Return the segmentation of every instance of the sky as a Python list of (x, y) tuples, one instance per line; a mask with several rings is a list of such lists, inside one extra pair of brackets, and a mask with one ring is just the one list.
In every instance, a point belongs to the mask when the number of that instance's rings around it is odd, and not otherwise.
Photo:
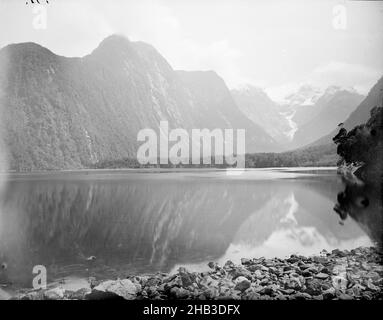
[(150, 0), (131, 1), (71, 0), (49, 0), (49, 4), (44, 5), (46, 12), (46, 24), (41, 23), (42, 12), (27, 0), (0, 0), (0, 47), (13, 43), (34, 41), (63, 56), (83, 56), (90, 53), (105, 37), (115, 33), (124, 35), (133, 41), (144, 41), (150, 43), (164, 56), (174, 69), (193, 70), (215, 70), (232, 89), (249, 84), (263, 88), (274, 100), (282, 100), (284, 96), (305, 83), (325, 88), (330, 85), (351, 86), (365, 94), (383, 74), (383, 1), (309, 0), (270, 0), (266, 1), (246, 0)]

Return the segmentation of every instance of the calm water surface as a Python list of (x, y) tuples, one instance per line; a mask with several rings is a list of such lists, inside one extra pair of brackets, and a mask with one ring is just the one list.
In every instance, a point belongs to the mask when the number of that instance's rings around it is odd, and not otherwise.
[[(381, 230), (374, 230), (376, 212), (382, 209), (371, 200), (367, 209), (356, 204), (357, 210), (364, 212), (341, 217), (333, 209), (339, 198), (338, 194), (344, 192), (346, 187), (334, 170), (266, 169), (247, 170), (243, 175), (228, 175), (223, 171), (175, 171), (140, 172), (128, 171), (74, 172), (19, 175), (10, 176), (0, 198), (0, 260), (7, 262), (7, 269), (0, 272), (0, 281), (30, 287), (33, 265), (45, 265), (48, 270), (48, 281), (66, 277), (88, 277), (109, 278), (123, 276), (129, 273), (146, 273), (158, 271), (172, 272), (180, 266), (186, 266), (193, 270), (205, 270), (208, 262), (213, 260), (223, 263), (229, 259), (236, 262), (242, 257), (284, 257), (293, 253), (308, 255), (336, 248), (346, 249), (373, 245), (381, 234)], [(358, 201), (359, 188), (351, 202)], [(96, 260), (88, 261), (89, 256), (95, 256)]]

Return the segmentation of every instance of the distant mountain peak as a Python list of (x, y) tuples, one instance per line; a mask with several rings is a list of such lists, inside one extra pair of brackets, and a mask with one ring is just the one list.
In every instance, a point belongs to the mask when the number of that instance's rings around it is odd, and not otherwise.
[(107, 45), (125, 44), (130, 42), (130, 41), (127, 36), (116, 34), (112, 34), (101, 41), (100, 46)]
[(109, 50), (118, 49), (123, 50), (131, 47), (132, 46), (136, 47), (141, 49), (148, 50), (158, 53), (156, 49), (151, 45), (145, 42), (141, 41), (130, 41), (129, 38), (123, 35), (115, 34), (114, 34), (107, 37), (103, 40), (101, 41), (99, 45), (95, 50), (104, 49)]
[(345, 91), (352, 93), (358, 93), (356, 89), (350, 86), (348, 87), (336, 85), (330, 85), (329, 88), (328, 86), (324, 92), (324, 94), (334, 94), (338, 92)]
[[(108, 64), (116, 66), (118, 68), (124, 68), (128, 65), (134, 65), (138, 69), (147, 67), (157, 68), (160, 65), (169, 72), (172, 68), (163, 56), (151, 45), (145, 42), (139, 41), (131, 41), (126, 37), (122, 35), (111, 35), (103, 40), (95, 50), (89, 55), (103, 62), (108, 62)], [(147, 65), (144, 67), (143, 63)]]
[(269, 96), (263, 88), (250, 84), (246, 84), (238, 87), (232, 90), (231, 90), (233, 94), (240, 94), (244, 96), (257, 98), (258, 99), (262, 98), (264, 100), (271, 101), (269, 102), (275, 103)]
[(130, 50), (131, 45), (132, 43), (127, 37), (120, 35), (115, 34), (115, 35), (108, 36), (108, 37), (101, 41), (99, 45), (95, 48), (91, 54), (91, 55), (95, 55), (100, 54), (104, 56), (106, 55), (110, 58), (114, 56), (116, 54), (120, 55), (120, 54)]
[(305, 84), (301, 86), (300, 86), (298, 90), (295, 92), (290, 94), (285, 97), (285, 101), (290, 105), (314, 105), (323, 93), (323, 91), (321, 88), (313, 86), (309, 84)]
[(12, 55), (22, 54), (23, 56), (37, 54), (40, 55), (55, 55), (52, 51), (41, 45), (33, 42), (24, 42), (22, 43), (10, 44), (0, 49), (0, 52), (4, 52), (9, 53)]
[[(370, 117), (370, 112), (375, 106), (382, 107), (383, 105), (383, 76), (377, 82), (370, 90), (368, 94), (360, 103), (354, 111), (342, 120), (343, 126), (346, 130), (350, 130), (356, 126), (362, 124), (366, 123)], [(332, 144), (332, 138), (338, 133), (339, 129), (335, 125), (332, 129), (332, 131), (328, 130), (330, 133), (315, 141), (310, 145), (316, 146), (328, 144)]]
[(337, 85), (331, 85), (326, 88), (322, 88), (308, 84), (304, 84), (298, 88), (295, 92), (291, 93), (285, 97), (285, 104), (293, 107), (296, 106), (311, 106), (315, 105), (318, 101), (324, 97), (329, 97), (341, 92), (347, 92), (355, 94), (359, 93), (352, 87), (348, 87)]

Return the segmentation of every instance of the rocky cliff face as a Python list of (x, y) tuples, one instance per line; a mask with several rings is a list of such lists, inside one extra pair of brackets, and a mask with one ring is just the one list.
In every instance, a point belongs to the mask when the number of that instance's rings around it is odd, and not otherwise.
[(2, 72), (0, 86), (4, 92), (0, 99), (2, 108), (0, 133), (7, 147), (10, 168), (18, 170), (61, 169), (82, 168), (106, 159), (117, 159), (136, 156), (137, 144), (136, 139), (138, 131), (145, 128), (157, 129), (161, 120), (168, 120), (170, 128), (245, 128), (248, 151), (254, 152), (275, 149), (277, 144), (263, 129), (254, 127), (235, 105), (223, 80), (212, 72), (176, 72), (152, 46), (141, 42), (132, 42), (121, 36), (112, 36), (105, 39), (91, 54), (81, 58), (69, 58), (58, 56), (47, 49), (33, 43), (27, 43), (10, 45), (0, 50), (0, 66), (7, 66), (7, 73)]

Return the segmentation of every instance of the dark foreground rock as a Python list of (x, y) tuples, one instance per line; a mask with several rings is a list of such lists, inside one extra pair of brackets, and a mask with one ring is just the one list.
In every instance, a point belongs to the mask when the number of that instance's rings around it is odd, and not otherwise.
[(286, 259), (275, 258), (271, 259), (259, 258), (241, 260), (241, 265), (236, 265), (228, 260), (223, 267), (213, 262), (208, 263), (209, 271), (204, 272), (190, 272), (184, 268), (180, 268), (176, 274), (157, 273), (153, 275), (129, 276), (125, 279), (113, 280), (98, 282), (91, 279), (91, 286), (74, 292), (58, 287), (51, 289), (21, 293), (14, 299), (63, 299), (68, 300), (77, 299), (166, 299), (224, 299), (267, 300), (271, 299), (282, 300), (292, 300), (301, 299), (305, 300), (360, 299), (382, 299), (383, 276), (382, 255), (374, 248), (359, 248), (349, 251), (334, 250), (330, 253), (323, 251), (317, 256), (308, 257), (293, 255)]

